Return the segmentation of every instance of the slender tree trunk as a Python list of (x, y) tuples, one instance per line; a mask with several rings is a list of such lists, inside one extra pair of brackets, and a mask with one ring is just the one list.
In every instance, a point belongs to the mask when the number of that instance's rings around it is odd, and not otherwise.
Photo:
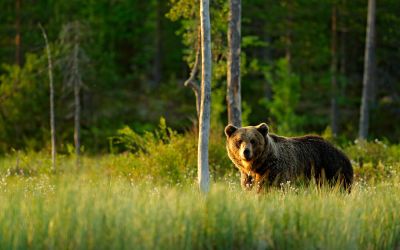
[(338, 118), (339, 116), (338, 111), (337, 94), (338, 96), (337, 75), (337, 7), (335, 3), (332, 8), (331, 41), (331, 127), (333, 136), (336, 137), (338, 134)]
[(75, 102), (74, 123), (75, 127), (74, 132), (75, 153), (76, 155), (76, 166), (79, 167), (80, 165), (80, 113), (81, 109), (80, 104), (80, 94), (81, 80), (78, 63), (79, 63), (78, 59), (79, 51), (79, 45), (77, 42), (74, 46), (74, 56), (73, 61), (74, 59), (73, 65), (74, 69), (73, 70), (75, 79), (74, 82), (74, 98)]
[(345, 19), (346, 5), (346, 0), (342, 0), (342, 6), (338, 14), (340, 27), (340, 33), (339, 31), (340, 37), (340, 51), (339, 53), (340, 57), (340, 61), (339, 66), (340, 64), (339, 70), (341, 77), (344, 78), (346, 74), (346, 44), (347, 40), (346, 36), (347, 30)]
[(209, 0), (201, 0), (200, 3), (201, 36), (201, 42), (202, 68), (201, 91), (201, 102), (199, 122), (199, 131), (198, 154), (198, 178), (200, 189), (203, 193), (207, 193), (209, 190), (209, 173), (208, 150), (210, 127), (210, 115), (211, 93), (211, 71), (212, 67), (211, 62), (211, 28), (210, 23)]
[(21, 53), (21, 29), (20, 25), (21, 21), (21, 14), (20, 16), (21, 8), (21, 0), (16, 0), (15, 3), (16, 18), (15, 23), (16, 34), (15, 37), (15, 59), (16, 63), (18, 66), (22, 66)]
[(365, 50), (364, 69), (363, 82), (362, 101), (360, 111), (359, 134), (359, 138), (364, 140), (368, 138), (369, 118), (369, 112), (372, 94), (371, 91), (373, 88), (374, 83), (375, 67), (375, 19), (376, 5), (375, 0), (368, 0), (368, 17), (366, 35), (366, 43)]
[(293, 9), (292, 0), (286, 0), (287, 9), (286, 24), (286, 28), (285, 47), (285, 58), (287, 61), (289, 66), (291, 66), (292, 54), (291, 55), (292, 39), (293, 13)]
[(50, 116), (51, 138), (51, 145), (52, 167), (52, 171), (56, 173), (56, 144), (55, 127), (55, 123), (54, 102), (54, 91), (53, 82), (52, 65), (51, 52), (46, 33), (43, 27), (39, 23), (39, 26), (42, 32), (45, 41), (48, 60), (48, 73), (49, 77), (50, 99)]
[(240, 64), (241, 42), (241, 0), (230, 0), (229, 2), (230, 6), (229, 15), (228, 42), (229, 51), (228, 55), (227, 70), (227, 99), (228, 121), (231, 125), (232, 124), (237, 127), (241, 127), (242, 123), (241, 118), (241, 93), (240, 70)]
[(156, 14), (156, 22), (155, 47), (156, 51), (155, 52), (154, 64), (153, 67), (154, 87), (158, 86), (161, 80), (162, 74), (161, 64), (162, 60), (162, 47), (161, 49), (162, 42), (162, 35), (161, 37), (162, 31), (161, 23), (162, 15), (162, 6), (161, 1), (163, 0), (157, 0), (156, 9), (157, 7)]
[(347, 27), (345, 18), (347, 14), (346, 4), (346, 0), (342, 0), (340, 9), (338, 9), (338, 14), (339, 34), (340, 38), (339, 47), (339, 74), (340, 78), (338, 86), (338, 95), (344, 97), (346, 96), (346, 77), (347, 59), (347, 55), (346, 51), (347, 47), (346, 45), (347, 41)]

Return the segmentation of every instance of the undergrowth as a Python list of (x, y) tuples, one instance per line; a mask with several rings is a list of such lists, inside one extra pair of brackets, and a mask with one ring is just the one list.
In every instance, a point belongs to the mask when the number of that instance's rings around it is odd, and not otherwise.
[(351, 143), (342, 149), (351, 159), (355, 172), (355, 182), (350, 194), (312, 184), (307, 186), (284, 183), (278, 188), (272, 188), (260, 195), (241, 191), (238, 173), (226, 155), (225, 140), (223, 133), (210, 134), (210, 171), (212, 178), (211, 191), (206, 197), (200, 194), (196, 185), (197, 157), (197, 141), (195, 132), (178, 133), (170, 129), (161, 121), (158, 131), (139, 134), (127, 127), (119, 131), (118, 135), (110, 139), (110, 154), (82, 156), (80, 168), (75, 167), (75, 155), (57, 155), (57, 173), (50, 172), (51, 162), (48, 152), (14, 152), (0, 158), (0, 249), (41, 249), (45, 248), (68, 249), (317, 249), (397, 249), (400, 245), (400, 215), (397, 210), (400, 205), (399, 177), (400, 145), (387, 145), (380, 141)]

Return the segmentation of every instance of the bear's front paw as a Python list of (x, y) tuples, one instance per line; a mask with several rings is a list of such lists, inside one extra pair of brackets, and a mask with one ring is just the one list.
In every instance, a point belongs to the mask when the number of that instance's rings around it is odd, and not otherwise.
[(241, 185), (243, 189), (248, 191), (252, 189), (254, 185), (254, 178), (250, 175), (242, 173), (241, 180)]

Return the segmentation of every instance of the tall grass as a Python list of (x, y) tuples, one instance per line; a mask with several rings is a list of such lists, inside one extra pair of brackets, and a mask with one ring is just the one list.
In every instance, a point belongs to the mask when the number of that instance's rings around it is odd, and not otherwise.
[(398, 178), (370, 187), (357, 184), (350, 195), (334, 190), (314, 187), (293, 187), (287, 184), (280, 189), (273, 190), (261, 195), (241, 192), (237, 185), (214, 184), (209, 195), (205, 197), (198, 193), (196, 188), (189, 185), (182, 187), (155, 186), (131, 181), (125, 178), (105, 177), (94, 178), (85, 174), (77, 175), (66, 174), (61, 176), (17, 177), (8, 177), (0, 180), (0, 249), (183, 249), (379, 249), (394, 249), (400, 245), (400, 187)]
[(400, 249), (400, 145), (389, 145), (379, 142), (350, 144), (343, 149), (351, 158), (355, 171), (355, 183), (350, 194), (327, 188), (294, 186), (289, 183), (260, 195), (241, 191), (237, 172), (226, 155), (224, 138), (222, 134), (212, 134), (210, 144), (210, 168), (213, 182), (210, 194), (205, 197), (198, 193), (195, 183), (196, 163), (196, 139), (193, 133), (179, 134), (169, 129), (161, 122), (159, 130), (154, 133), (137, 134), (127, 128), (121, 131), (111, 154), (99, 156), (83, 156), (81, 169), (76, 169), (74, 155), (58, 155), (58, 174), (50, 174), (51, 164), (49, 153), (15, 152), (0, 159), (0, 249), (314, 249)]

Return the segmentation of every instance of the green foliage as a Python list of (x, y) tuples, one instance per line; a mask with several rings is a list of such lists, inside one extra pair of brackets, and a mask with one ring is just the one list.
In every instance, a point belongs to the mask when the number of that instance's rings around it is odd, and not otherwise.
[[(86, 86), (82, 91), (82, 143), (90, 153), (107, 152), (108, 140), (126, 123), (137, 132), (154, 129), (160, 116), (166, 117), (172, 127), (180, 132), (189, 129), (196, 115), (193, 93), (181, 84), (190, 74), (187, 65), (192, 66), (197, 45), (199, 1), (186, 0), (112, 1), (105, 0), (91, 1), (66, 1), (44, 0), (30, 5), (22, 5), (20, 14), (22, 64), (19, 69), (15, 65), (16, 6), (14, 1), (2, 1), (0, 6), (3, 11), (0, 17), (0, 60), (3, 65), (0, 70), (0, 152), (9, 152), (12, 148), (30, 151), (47, 149), (49, 142), (47, 73), (43, 39), (37, 23), (42, 23), (48, 34), (54, 61), (54, 83), (56, 87), (56, 109), (57, 143), (59, 152), (66, 153), (73, 137), (71, 105), (68, 90), (62, 88), (62, 69), (65, 64), (61, 59), (60, 32), (65, 24), (72, 22), (84, 22), (84, 38), (80, 46), (90, 60), (82, 65), (82, 77)], [(242, 43), (241, 66), (242, 98), (245, 124), (257, 124), (261, 122), (269, 122), (281, 132), (288, 135), (313, 131), (320, 133), (328, 126), (330, 109), (331, 17), (333, 4), (337, 4), (339, 112), (340, 143), (345, 144), (348, 140), (357, 136), (359, 107), (365, 42), (365, 29), (367, 5), (365, 1), (332, 1), (298, 0), (290, 1), (252, 0), (242, 2)], [(387, 138), (392, 144), (400, 138), (399, 116), (399, 84), (400, 74), (396, 67), (400, 55), (395, 52), (400, 38), (398, 29), (394, 28), (400, 25), (400, 2), (396, 0), (383, 0), (377, 7), (377, 30), (381, 31), (377, 39), (378, 86), (376, 96), (376, 101), (371, 110), (371, 138)], [(224, 93), (226, 76), (228, 1), (216, 0), (210, 2), (212, 29), (213, 80), (213, 130), (226, 120)], [(161, 81), (157, 83), (156, 64), (160, 61)], [(285, 67), (280, 59), (290, 53), (290, 60)]]
[(38, 149), (42, 147), (43, 143), (43, 138), (47, 133), (48, 129), (44, 125), (44, 121), (48, 121), (48, 109), (43, 113), (44, 107), (48, 106), (48, 98), (45, 97), (48, 92), (48, 84), (44, 74), (42, 74), (42, 70), (46, 68), (46, 62), (45, 58), (30, 54), (26, 56), (26, 61), (23, 68), (15, 65), (3, 65), (3, 69), (6, 73), (0, 75), (0, 91), (1, 95), (0, 106), (0, 152), (8, 151), (12, 148), (17, 148), (26, 145), (31, 148)]
[(273, 94), (272, 100), (262, 100), (262, 103), (270, 112), (278, 129), (279, 133), (286, 134), (294, 133), (299, 130), (302, 121), (301, 116), (296, 114), (296, 108), (298, 104), (300, 95), (300, 84), (299, 77), (291, 71), (290, 66), (286, 59), (280, 59), (273, 68), (267, 66), (264, 70), (265, 77), (268, 81), (270, 83)]
[[(312, 185), (307, 187), (286, 183), (279, 188), (273, 188), (260, 195), (241, 191), (237, 171), (226, 157), (225, 139), (222, 133), (212, 135), (210, 145), (210, 168), (212, 176), (211, 191), (206, 198), (197, 191), (196, 180), (196, 141), (194, 133), (179, 134), (167, 127), (165, 120), (161, 119), (157, 131), (138, 134), (126, 126), (117, 137), (129, 152), (99, 156), (82, 156), (82, 169), (76, 170), (74, 157), (58, 154), (58, 174), (52, 174), (49, 153), (19, 152), (0, 158), (0, 237), (0, 248), (8, 249), (21, 248), (62, 248), (66, 246), (86, 249), (102, 247), (116, 249), (132, 248), (173, 249), (179, 248), (200, 249), (210, 246), (223, 249), (230, 248), (251, 249), (257, 248), (300, 249), (324, 248), (329, 249), (367, 248), (392, 249), (400, 243), (399, 205), (400, 149), (398, 145), (389, 145), (379, 142), (350, 145), (343, 149), (354, 160), (359, 154), (372, 156), (364, 161), (363, 167), (355, 166), (356, 177), (351, 193), (347, 194), (334, 189)], [(374, 167), (373, 162), (378, 159), (378, 165)]]
[(225, 117), (224, 116), (226, 113), (226, 90), (225, 86), (219, 86), (221, 87), (216, 87), (212, 89), (211, 98), (212, 98), (211, 107), (211, 129), (215, 131), (220, 131), (221, 127), (224, 123), (223, 122)]
[[(165, 120), (161, 118), (159, 128), (152, 132), (146, 131), (138, 133), (127, 126), (119, 130), (118, 134), (110, 139), (110, 149), (113, 154), (101, 156), (90, 156), (83, 157), (82, 163), (84, 171), (98, 175), (106, 174), (112, 176), (129, 176), (136, 181), (147, 180), (152, 183), (174, 184), (179, 183), (192, 183), (195, 179), (197, 168), (197, 134), (193, 132), (187, 132), (183, 134), (178, 133), (166, 125)], [(357, 142), (341, 147), (352, 161), (357, 181), (377, 182), (396, 176), (400, 169), (400, 146), (384, 143), (380, 141), (370, 142)], [(9, 172), (18, 175), (36, 175), (50, 172), (51, 166), (49, 152), (45, 151), (40, 153), (16, 151), (4, 158), (0, 158), (0, 174)], [(210, 138), (209, 153), (210, 172), (213, 180), (217, 181), (221, 180), (238, 182), (238, 172), (227, 156), (225, 145), (225, 137), (223, 133), (223, 126), (215, 129), (218, 133), (212, 131)], [(73, 147), (70, 148), (71, 153), (59, 154), (57, 159), (59, 171), (67, 173), (75, 173), (75, 159), (73, 153)]]
[(376, 140), (371, 142), (363, 141), (356, 140), (355, 143), (347, 147), (346, 146), (346, 151), (352, 159), (354, 159), (361, 167), (363, 163), (370, 162), (376, 167), (380, 161), (387, 163), (392, 164), (396, 162), (400, 159), (400, 145), (389, 145), (382, 141)]
[[(125, 167), (114, 169), (118, 172), (133, 176), (138, 179), (148, 178), (157, 183), (167, 183), (171, 184), (191, 182), (196, 175), (197, 171), (197, 139), (193, 133), (180, 134), (166, 126), (165, 119), (162, 118), (158, 129), (153, 132), (145, 131), (142, 136), (127, 126), (117, 132), (119, 134), (111, 139), (111, 152), (115, 151), (117, 146), (122, 150), (129, 150), (129, 163)], [(224, 140), (221, 135), (211, 136), (209, 153), (210, 157), (210, 170), (215, 179), (222, 179), (231, 174), (234, 170), (226, 154), (224, 144)]]
[(242, 124), (250, 124), (249, 119), (250, 115), (252, 111), (251, 107), (248, 103), (243, 101), (242, 104)]
[(395, 144), (391, 145), (386, 142), (384, 142), (377, 140), (371, 142), (355, 140), (355, 142), (342, 148), (352, 161), (355, 172), (356, 179), (363, 181), (375, 182), (384, 180), (393, 176), (396, 176), (400, 169), (400, 146)]

